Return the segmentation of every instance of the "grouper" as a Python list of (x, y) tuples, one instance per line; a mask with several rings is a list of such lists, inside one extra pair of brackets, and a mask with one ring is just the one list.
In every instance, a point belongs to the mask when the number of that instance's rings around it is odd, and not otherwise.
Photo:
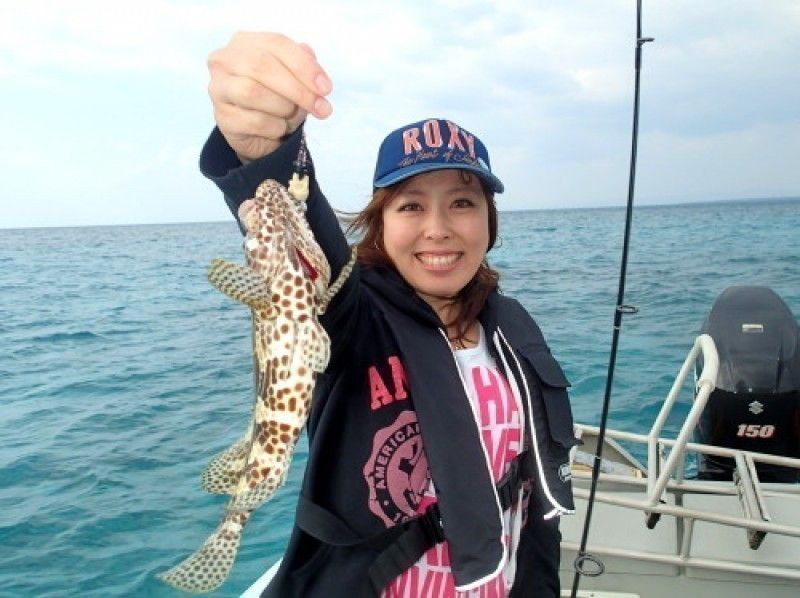
[(347, 276), (355, 260), (355, 251), (334, 285), (330, 285), (330, 267), (304, 216), (307, 182), (303, 187), (296, 175), (289, 189), (269, 178), (258, 187), (249, 210), (243, 217), (245, 266), (215, 258), (208, 269), (208, 280), (224, 294), (248, 306), (252, 313), (252, 340), (255, 376), (255, 395), (251, 418), (244, 436), (227, 449), (212, 458), (200, 477), (203, 488), (211, 493), (230, 495), (220, 524), (196, 552), (158, 577), (172, 586), (193, 593), (210, 592), (223, 583), (232, 568), (243, 530), (254, 510), (270, 499), (285, 481), (295, 446), (307, 418), (316, 377), (328, 364), (331, 343), (318, 318)]

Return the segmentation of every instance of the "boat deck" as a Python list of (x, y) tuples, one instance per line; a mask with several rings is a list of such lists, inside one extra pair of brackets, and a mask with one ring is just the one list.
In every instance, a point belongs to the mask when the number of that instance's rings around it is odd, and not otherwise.
[[(688, 355), (648, 435), (606, 429), (602, 459), (586, 552), (602, 561), (605, 572), (597, 577), (582, 576), (580, 585), (586, 597), (607, 598), (635, 597), (661, 598), (678, 596), (712, 598), (797, 598), (800, 594), (800, 484), (766, 483), (759, 481), (757, 463), (800, 469), (800, 459), (688, 442), (717, 380), (719, 363), (712, 338), (701, 334)], [(596, 427), (577, 425), (575, 434), (585, 442), (580, 451), (573, 451), (573, 470), (577, 516), (562, 518), (562, 595), (569, 597), (574, 575), (573, 564), (580, 548), (591, 478), (586, 463), (593, 463), (600, 432)], [(689, 372), (700, 354), (705, 365), (696, 383), (697, 394), (676, 439), (662, 438), (661, 433)], [(687, 452), (725, 457), (735, 463), (731, 481), (687, 480), (684, 474)], [(646, 444), (648, 461), (643, 466), (620, 445), (619, 441)]]

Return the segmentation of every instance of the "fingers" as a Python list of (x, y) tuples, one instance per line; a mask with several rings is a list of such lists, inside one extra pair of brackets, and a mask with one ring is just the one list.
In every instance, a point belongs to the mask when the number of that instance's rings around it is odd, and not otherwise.
[(215, 118), (220, 130), (240, 159), (252, 160), (271, 152), (279, 146), (283, 137), (297, 129), (309, 113), (319, 118), (327, 118), (332, 112), (331, 105), (325, 96), (333, 90), (331, 80), (319, 64), (310, 45), (297, 43), (280, 33), (236, 33), (227, 46), (209, 54), (208, 66), (211, 77), (208, 89), (213, 105)]
[(302, 42), (298, 44), (303, 50), (307, 52), (316, 60), (316, 55), (311, 46), (306, 43)]
[(229, 107), (258, 112), (281, 119), (295, 119), (299, 110), (299, 106), (278, 93), (264, 86), (255, 80), (248, 77), (221, 74), (211, 79), (209, 86), (209, 94), (214, 102), (216, 108)]
[[(237, 81), (235, 86), (225, 94), (224, 101), (245, 106), (252, 109), (258, 109), (277, 115), (281, 112), (285, 115), (292, 112), (286, 110), (286, 101), (320, 118), (326, 118), (332, 111), (331, 104), (323, 97), (332, 91), (332, 84), (328, 76), (319, 64), (309, 46), (297, 43), (283, 35), (271, 33), (239, 33), (234, 36), (228, 46), (211, 54), (208, 61), (213, 80), (220, 79), (222, 85), (227, 85), (232, 79), (225, 79), (225, 74), (237, 78), (243, 78), (252, 82)], [(269, 95), (253, 90), (260, 87), (274, 94)], [(276, 96), (280, 98), (279, 102), (274, 102)]]
[(214, 117), (220, 129), (227, 136), (236, 136), (245, 137), (250, 136), (273, 140), (278, 140), (295, 129), (296, 125), (284, 117), (266, 113), (259, 110), (245, 108), (227, 103), (220, 103), (214, 105)]
[(286, 70), (287, 78), (280, 78), (275, 81), (287, 86), (285, 96), (308, 112), (322, 118), (327, 117), (330, 113), (330, 105), (324, 97), (331, 93), (333, 86), (331, 81), (327, 74), (317, 61), (313, 50), (306, 44), (299, 44), (280, 34), (270, 34), (268, 38), (274, 51), (273, 55)]

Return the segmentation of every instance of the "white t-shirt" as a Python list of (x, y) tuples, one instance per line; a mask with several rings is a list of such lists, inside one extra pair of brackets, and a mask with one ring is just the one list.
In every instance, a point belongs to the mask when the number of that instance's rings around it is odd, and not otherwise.
[[(511, 461), (522, 449), (522, 411), (505, 378), (489, 353), (483, 328), (479, 326), (480, 330), (479, 341), (476, 347), (455, 351), (456, 360), (467, 389), (472, 408), (480, 427), (482, 440), (496, 483), (505, 474)], [(512, 508), (504, 513), (504, 538), (509, 558), (501, 572), (481, 586), (465, 592), (457, 592), (449, 564), (449, 553), (447, 541), (434, 546), (414, 565), (388, 585), (384, 591), (383, 598), (501, 598), (507, 596), (513, 583), (516, 565), (515, 555), (523, 509)], [(436, 500), (433, 484), (431, 481), (416, 511), (421, 513)]]

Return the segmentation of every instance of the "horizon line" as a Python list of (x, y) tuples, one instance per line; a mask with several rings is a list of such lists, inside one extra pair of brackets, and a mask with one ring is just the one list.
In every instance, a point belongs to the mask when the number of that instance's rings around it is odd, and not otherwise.
[[(656, 203), (634, 204), (634, 208), (646, 209), (664, 207), (700, 207), (717, 204), (784, 202), (800, 201), (800, 195), (789, 195), (787, 196), (772, 196), (731, 198), (708, 200), (690, 200)], [(212, 224), (221, 224), (228, 223), (235, 224), (234, 220), (202, 220), (198, 221), (141, 222), (117, 223), (105, 223), (29, 226), (0, 226), (1, 231), (72, 228), (121, 227)], [(617, 205), (583, 206), (553, 207), (543, 207), (505, 210), (498, 208), (499, 214), (542, 211), (581, 210), (602, 210), (625, 209), (627, 204)], [(346, 218), (358, 212), (349, 212), (333, 208), (334, 212), (340, 216)]]

